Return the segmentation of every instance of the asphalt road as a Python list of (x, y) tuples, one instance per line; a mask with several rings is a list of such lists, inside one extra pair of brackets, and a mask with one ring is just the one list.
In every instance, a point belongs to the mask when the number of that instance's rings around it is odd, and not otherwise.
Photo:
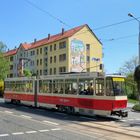
[[(93, 140), (97, 139), (102, 140), (110, 140), (119, 138), (119, 136), (114, 134), (114, 133), (108, 131), (98, 130), (94, 128), (88, 127), (87, 125), (91, 124), (95, 122), (104, 123), (108, 125), (120, 125), (125, 127), (129, 126), (133, 127), (138, 128), (140, 123), (140, 113), (132, 112), (131, 112), (129, 107), (129, 117), (124, 119), (112, 118), (103, 118), (91, 117), (93, 118), (83, 116), (71, 115), (66, 114), (55, 111), (44, 109), (37, 109), (30, 107), (21, 105), (5, 104), (1, 98), (0, 100), (0, 140), (54, 140)], [(86, 126), (82, 125), (82, 124), (86, 124)], [(131, 125), (134, 124), (136, 125)]]

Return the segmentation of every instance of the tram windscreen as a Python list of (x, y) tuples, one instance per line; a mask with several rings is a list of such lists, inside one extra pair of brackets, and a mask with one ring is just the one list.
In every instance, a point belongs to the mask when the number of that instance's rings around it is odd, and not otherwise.
[(121, 77), (114, 77), (112, 78), (113, 84), (113, 89), (115, 97), (116, 96), (120, 96), (118, 95), (122, 96), (120, 95), (125, 95), (126, 88), (125, 87), (125, 78)]

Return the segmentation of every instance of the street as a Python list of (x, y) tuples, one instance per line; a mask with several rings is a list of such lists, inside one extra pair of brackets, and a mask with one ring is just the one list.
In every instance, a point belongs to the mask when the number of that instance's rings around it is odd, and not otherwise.
[(21, 105), (5, 104), (3, 100), (4, 99), (0, 99), (0, 140), (47, 140), (73, 140), (71, 139), (78, 140), (92, 140), (96, 139), (103, 140), (114, 140), (122, 138), (127, 139), (139, 139), (140, 137), (139, 133), (140, 125), (140, 113), (133, 112), (132, 113), (130, 108), (128, 108), (129, 110), (129, 117), (124, 119), (110, 118), (90, 117), (74, 115), (70, 115), (51, 110), (36, 108)]

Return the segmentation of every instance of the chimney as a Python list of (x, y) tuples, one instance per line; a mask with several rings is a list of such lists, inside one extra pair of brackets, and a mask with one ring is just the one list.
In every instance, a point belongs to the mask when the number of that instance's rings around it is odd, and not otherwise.
[(64, 33), (64, 28), (62, 28), (62, 36)]
[(37, 39), (35, 37), (34, 42), (35, 44), (37, 40)]
[(48, 41), (50, 38), (50, 34), (48, 34)]

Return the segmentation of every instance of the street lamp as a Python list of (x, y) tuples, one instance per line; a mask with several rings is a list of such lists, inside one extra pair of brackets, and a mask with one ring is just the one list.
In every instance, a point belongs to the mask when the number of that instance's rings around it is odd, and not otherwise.
[(138, 63), (140, 66), (140, 20), (138, 20), (139, 19), (135, 17), (130, 13), (127, 15), (129, 16), (136, 20), (137, 21), (138, 21), (139, 27), (139, 31), (138, 44), (139, 49), (138, 56)]

